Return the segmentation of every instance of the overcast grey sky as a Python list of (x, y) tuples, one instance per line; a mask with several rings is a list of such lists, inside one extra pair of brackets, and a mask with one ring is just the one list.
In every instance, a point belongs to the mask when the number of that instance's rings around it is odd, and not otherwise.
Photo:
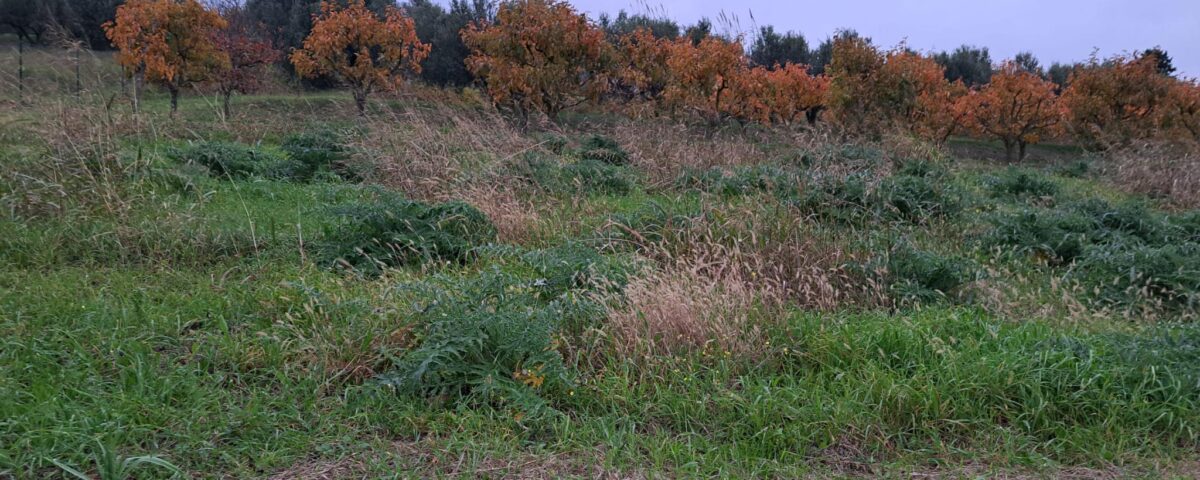
[(964, 43), (989, 47), (995, 61), (1011, 57), (1021, 51), (1033, 51), (1045, 67), (1054, 61), (1083, 61), (1097, 48), (1101, 57), (1160, 45), (1167, 50), (1182, 76), (1200, 76), (1200, 0), (822, 0), (646, 0), (569, 0), (576, 8), (594, 17), (602, 12), (615, 13), (622, 9), (632, 12), (644, 12), (647, 4), (656, 9), (661, 9), (682, 24), (689, 24), (704, 16), (716, 20), (722, 11), (739, 20), (742, 32), (752, 33), (757, 25), (774, 25), (778, 31), (798, 30), (814, 45), (840, 28), (852, 28), (873, 39), (877, 45), (891, 47), (905, 39), (911, 48), (923, 51), (952, 49)]

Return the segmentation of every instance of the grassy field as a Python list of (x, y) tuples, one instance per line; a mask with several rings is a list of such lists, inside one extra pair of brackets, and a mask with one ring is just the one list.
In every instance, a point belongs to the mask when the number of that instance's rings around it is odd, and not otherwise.
[(665, 119), (632, 119), (608, 112), (573, 113), (554, 128), (515, 131), (473, 94), (418, 89), (377, 102), (367, 119), (356, 118), (349, 96), (334, 92), (238, 97), (233, 118), (221, 119), (214, 100), (189, 96), (173, 119), (161, 94), (151, 94), (142, 114), (133, 115), (114, 89), (77, 98), (51, 87), (0, 110), (0, 478), (60, 478), (73, 469), (96, 478), (721, 477), (1193, 477), (1200, 472), (1200, 330), (1194, 323), (1200, 292), (1200, 214), (1123, 192), (1105, 172), (1104, 159), (1059, 145), (1036, 148), (1025, 166), (1001, 165), (997, 146), (963, 138), (940, 150), (901, 137), (847, 143), (821, 130), (767, 130), (733, 125), (710, 133)]

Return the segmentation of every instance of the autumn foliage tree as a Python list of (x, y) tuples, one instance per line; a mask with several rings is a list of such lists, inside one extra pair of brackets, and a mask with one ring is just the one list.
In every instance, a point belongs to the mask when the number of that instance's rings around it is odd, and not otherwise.
[(1193, 81), (1175, 81), (1170, 87), (1160, 123), (1165, 133), (1173, 137), (1190, 139), (1196, 142), (1200, 142), (1200, 85)]
[(990, 82), (975, 94), (969, 96), (966, 106), (970, 112), (970, 124), (979, 134), (993, 136), (1004, 144), (1007, 161), (1024, 160), (1027, 144), (1039, 142), (1046, 135), (1054, 133), (1060, 122), (1062, 115), (1055, 92), (1054, 84), (1022, 69), (1012, 62), (1007, 62), (993, 75)]
[(832, 46), (832, 55), (830, 64), (826, 68), (826, 73), (830, 76), (829, 105), (831, 113), (837, 123), (850, 130), (863, 133), (881, 130), (882, 117), (877, 109), (875, 86), (877, 82), (878, 73), (883, 67), (884, 55), (866, 39), (859, 37), (847, 36), (835, 39)]
[(226, 22), (216, 13), (206, 8), (196, 0), (129, 0), (118, 8), (115, 19), (103, 26), (107, 36), (118, 50), (116, 61), (133, 74), (139, 85), (135, 91), (135, 109), (138, 102), (141, 81), (149, 81), (161, 84), (171, 93), (171, 113), (177, 112), (179, 94), (183, 88), (197, 82), (206, 80), (228, 62), (228, 57), (212, 42), (213, 32), (226, 28)]
[(907, 50), (902, 46), (886, 53), (871, 45), (870, 41), (861, 37), (845, 36), (834, 41), (831, 65), (826, 69), (831, 78), (829, 101), (832, 116), (846, 132), (870, 135), (877, 135), (891, 129), (902, 129), (936, 142), (944, 141), (962, 123), (963, 113), (958, 102), (967, 91), (960, 81), (952, 83), (946, 80), (944, 68), (932, 58)]
[(1062, 101), (1068, 113), (1068, 127), (1073, 135), (1088, 146), (1094, 148), (1123, 145), (1132, 140), (1152, 136), (1174, 79), (1158, 74), (1158, 59), (1149, 55), (1138, 58), (1116, 57), (1102, 63), (1095, 58), (1087, 65), (1077, 69), (1069, 78), (1069, 85), (1062, 94)]
[(772, 69), (757, 66), (743, 72), (735, 77), (733, 97), (735, 101), (729, 102), (731, 113), (737, 117), (765, 124), (792, 124), (805, 119), (810, 124), (816, 122), (819, 113), (824, 107), (829, 84), (827, 76), (810, 76), (806, 66), (789, 63)]
[(261, 88), (265, 68), (278, 61), (282, 55), (269, 40), (258, 36), (240, 10), (235, 7), (221, 13), (229, 25), (227, 29), (214, 31), (212, 40), (215, 46), (224, 54), (228, 61), (213, 77), (213, 83), (223, 99), (223, 114), (227, 119), (230, 114), (230, 100), (234, 93), (248, 94)]
[(299, 75), (310, 78), (326, 75), (332, 76), (350, 88), (360, 115), (365, 115), (368, 95), (377, 91), (392, 91), (403, 82), (405, 72), (420, 73), (422, 62), (430, 52), (430, 46), (421, 42), (417, 36), (413, 20), (405, 15), (401, 9), (388, 6), (382, 18), (368, 8), (362, 0), (351, 0), (344, 9), (337, 1), (330, 0), (322, 3), (320, 12), (314, 19), (313, 27), (302, 48), (293, 52), (290, 59)]
[(598, 100), (610, 87), (609, 79), (614, 59), (614, 48), (605, 39), (605, 33), (566, 3), (552, 0), (515, 0), (501, 5), (494, 24), (474, 23), (462, 31), (462, 38), (471, 52), (466, 61), (469, 70), (485, 82), (487, 91), (494, 102), (512, 110), (523, 123), (531, 111), (541, 111), (553, 120), (561, 111), (589, 100)]
[(707, 35), (696, 43), (685, 37), (673, 41), (667, 63), (671, 81), (663, 94), (671, 107), (681, 107), (695, 112), (713, 127), (734, 106), (729, 103), (739, 76), (745, 73), (748, 64), (741, 43)]
[(941, 87), (920, 93), (916, 99), (916, 104), (912, 114), (912, 131), (916, 136), (939, 146), (945, 144), (949, 137), (968, 128), (968, 121), (971, 114), (970, 91), (961, 80), (944, 83)]
[(664, 93), (671, 80), (671, 73), (667, 63), (672, 51), (672, 40), (656, 36), (650, 28), (640, 27), (618, 39), (619, 56), (614, 78), (615, 90), (626, 99), (637, 99), (651, 103), (653, 107), (660, 108)]

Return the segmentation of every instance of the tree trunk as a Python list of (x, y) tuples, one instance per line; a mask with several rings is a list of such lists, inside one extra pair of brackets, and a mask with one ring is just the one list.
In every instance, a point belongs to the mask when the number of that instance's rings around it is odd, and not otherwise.
[(81, 71), (81, 51), (82, 47), (78, 47), (75, 51), (74, 65), (75, 75), (75, 96), (80, 97), (82, 92)]
[(132, 99), (133, 103), (133, 109), (134, 113), (138, 113), (140, 110), (140, 103), (144, 82), (144, 69), (139, 68), (139, 71), (135, 73), (133, 89), (133, 95)]
[(1027, 142), (1023, 141), (1019, 141), (1019, 152), (1018, 161), (1024, 161), (1026, 153)]
[(1015, 146), (1016, 148), (1015, 142), (1009, 139), (1004, 139), (1003, 142), (1005, 149), (1005, 158), (1006, 162), (1010, 163), (1014, 161)]
[(358, 112), (360, 117), (366, 117), (367, 96), (366, 92), (355, 90), (353, 94)]
[(177, 86), (172, 85), (168, 87), (170, 93), (171, 103), (171, 111), (170, 109), (171, 117), (175, 115), (178, 109), (178, 101), (180, 90)]
[(19, 100), (23, 100), (24, 88), (24, 64), (23, 60), (24, 52), (24, 43), (18, 35), (18, 90)]

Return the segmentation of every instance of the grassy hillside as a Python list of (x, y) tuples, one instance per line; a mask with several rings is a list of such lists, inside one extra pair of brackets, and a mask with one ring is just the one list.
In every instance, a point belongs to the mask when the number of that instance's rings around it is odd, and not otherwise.
[(220, 120), (217, 102), (189, 97), (173, 120), (157, 97), (136, 117), (113, 93), (49, 94), (4, 104), (0, 128), (0, 478), (55, 478), (71, 468), (103, 478), (127, 478), (111, 461), (150, 455), (128, 478), (169, 478), (175, 469), (194, 478), (552, 477), (965, 476), (1195, 476), (1200, 415), (1200, 331), (1193, 323), (1200, 294), (1200, 214), (1116, 189), (1104, 160), (1067, 147), (1040, 147), (1023, 166), (1001, 165), (996, 145), (961, 139), (940, 150), (902, 138), (848, 142), (819, 129), (769, 130), (731, 125), (710, 133), (663, 118), (636, 120), (605, 112), (574, 113), (547, 131), (516, 131), (471, 93), (416, 90), (376, 104), (366, 120), (356, 118), (349, 98), (337, 93), (239, 96), (233, 118)]

